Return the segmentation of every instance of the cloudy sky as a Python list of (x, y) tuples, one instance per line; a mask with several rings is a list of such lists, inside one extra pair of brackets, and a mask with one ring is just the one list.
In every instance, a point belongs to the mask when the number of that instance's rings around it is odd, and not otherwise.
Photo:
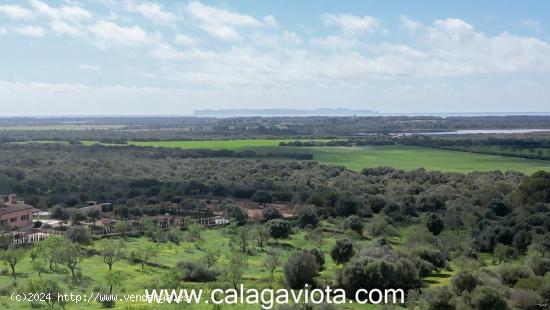
[(188, 115), (196, 108), (307, 108), (330, 107), (366, 108), (386, 112), (550, 112), (550, 2), (546, 1), (368, 1), (272, 0), (209, 1), (71, 0), (46, 1), (34, 0), (0, 0), (0, 115)]

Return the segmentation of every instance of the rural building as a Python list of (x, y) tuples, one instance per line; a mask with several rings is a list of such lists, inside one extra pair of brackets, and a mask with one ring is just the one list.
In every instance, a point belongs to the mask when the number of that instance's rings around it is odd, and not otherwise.
[(11, 229), (15, 229), (25, 227), (32, 225), (33, 221), (33, 213), (35, 208), (31, 206), (26, 204), (22, 201), (16, 199), (15, 195), (9, 195), (5, 196), (0, 196), (0, 222), (1, 226)]

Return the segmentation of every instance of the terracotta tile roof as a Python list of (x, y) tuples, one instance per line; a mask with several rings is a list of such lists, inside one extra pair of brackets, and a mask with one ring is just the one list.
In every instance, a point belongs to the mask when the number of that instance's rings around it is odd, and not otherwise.
[(3, 202), (1, 203), (0, 204), (0, 215), (11, 213), (24, 210), (30, 209), (34, 208), (32, 206), (24, 204), (25, 203), (15, 203)]

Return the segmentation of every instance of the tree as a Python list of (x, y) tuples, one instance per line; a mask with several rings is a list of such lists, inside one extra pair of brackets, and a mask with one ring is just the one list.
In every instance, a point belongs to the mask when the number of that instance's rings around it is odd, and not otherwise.
[(61, 246), (60, 253), (61, 262), (67, 266), (70, 269), (73, 280), (76, 280), (76, 273), (75, 273), (77, 265), (80, 263), (84, 255), (84, 253), (79, 245), (69, 240), (65, 240)]
[(273, 198), (271, 194), (265, 191), (257, 191), (252, 197), (252, 199), (253, 201), (261, 204), (270, 203), (272, 202)]
[(269, 231), (271, 236), (275, 241), (277, 244), (279, 239), (289, 238), (292, 229), (291, 225), (288, 221), (280, 219), (276, 219), (268, 222)]
[(106, 273), (105, 278), (106, 283), (109, 288), (109, 295), (112, 295), (114, 287), (116, 286), (120, 286), (125, 277), (124, 273), (120, 271), (108, 271), (110, 272)]
[(190, 238), (195, 241), (201, 239), (202, 227), (198, 224), (194, 222), (190, 223), (192, 224), (189, 224), (187, 229), (189, 234)]
[(226, 217), (234, 221), (240, 226), (245, 225), (248, 220), (248, 214), (238, 206), (231, 204), (227, 204), (229, 205), (225, 205), (225, 213)]
[(363, 221), (358, 216), (354, 215), (348, 217), (343, 221), (342, 226), (345, 230), (350, 230), (355, 232), (361, 236), (362, 236), (363, 231), (364, 227)]
[(359, 206), (359, 204), (357, 200), (350, 198), (345, 197), (338, 199), (335, 205), (335, 210), (337, 215), (342, 216), (348, 216), (356, 214)]
[(16, 265), (20, 262), (23, 257), (25, 253), (24, 249), (19, 247), (14, 246), (12, 245), (1, 254), (1, 259), (5, 261), (10, 267), (12, 272), (11, 273), (12, 277), (16, 279), (16, 274), (15, 269)]
[(66, 237), (70, 240), (76, 243), (83, 245), (89, 245), (91, 242), (92, 237), (87, 227), (79, 226), (76, 226), (69, 228), (66, 233)]
[(448, 287), (436, 287), (428, 290), (421, 297), (425, 304), (425, 309), (430, 310), (456, 310), (455, 302), (456, 296), (450, 291)]
[(246, 254), (248, 251), (248, 246), (250, 239), (249, 227), (239, 227), (234, 235), (232, 235), (231, 242), (234, 245), (238, 248), (241, 253)]
[(268, 226), (259, 224), (260, 225), (255, 225), (254, 230), (255, 238), (257, 246), (262, 250), (263, 250), (264, 245), (268, 240), (270, 237), (270, 231)]
[(207, 249), (204, 255), (202, 260), (204, 261), (208, 268), (212, 268), (216, 264), (219, 259), (220, 255), (221, 254), (219, 250), (215, 250)]
[(28, 284), (27, 289), (28, 292), (39, 292), (45, 296), (50, 296), (53, 298), (44, 298), (39, 300), (44, 301), (49, 307), (53, 309), (56, 304), (60, 304), (63, 309), (67, 301), (63, 298), (57, 298), (57, 296), (65, 294), (60, 286), (56, 281), (40, 279), (31, 279)]
[(319, 274), (320, 267), (315, 256), (307, 251), (300, 251), (291, 255), (288, 260), (283, 269), (287, 286), (292, 289), (303, 289), (306, 284), (314, 285), (315, 279)]
[(493, 199), (488, 203), (488, 208), (499, 217), (503, 217), (507, 215), (512, 212), (512, 209), (510, 205), (504, 201), (500, 199)]
[(248, 265), (248, 260), (247, 256), (241, 253), (235, 251), (231, 251), (228, 257), (228, 262), (224, 268), (226, 280), (232, 285), (234, 289), (237, 289), (239, 284), (240, 284), (245, 271)]
[(54, 207), (50, 215), (50, 216), (52, 219), (56, 219), (61, 221), (61, 227), (65, 221), (66, 221), (70, 218), (70, 214), (63, 208), (59, 206), (55, 206), (57, 207)]
[(103, 258), (104, 263), (108, 266), (110, 272), (114, 263), (119, 260), (123, 257), (125, 243), (120, 240), (110, 239), (103, 239), (100, 243), (99, 247), (99, 251)]
[(39, 242), (35, 245), (37, 248), (37, 252), (48, 261), (49, 265), (49, 269), (53, 271), (53, 266), (57, 263), (61, 263), (61, 249), (65, 240), (61, 237), (57, 236), (51, 236)]
[(338, 265), (346, 262), (350, 260), (354, 253), (353, 244), (350, 240), (346, 239), (341, 239), (337, 241), (335, 245), (332, 249), (330, 254), (332, 258), (335, 262)]
[(122, 221), (122, 220), (116, 222), (115, 227), (116, 232), (119, 233), (122, 238), (126, 239), (128, 235), (129, 229), (130, 231), (130, 226), (129, 226), (127, 221)]
[(463, 292), (466, 291), (470, 292), (474, 290), (478, 283), (479, 282), (476, 276), (472, 272), (468, 271), (463, 271), (455, 275), (451, 280), (452, 288), (458, 295), (462, 295)]
[(474, 308), (480, 310), (508, 310), (508, 306), (506, 301), (498, 291), (493, 288), (484, 286), (477, 286), (472, 293), (471, 299), (471, 303)]
[(280, 254), (279, 252), (274, 250), (270, 250), (266, 255), (266, 256), (262, 262), (262, 265), (266, 270), (268, 274), (268, 282), (270, 286), (271, 287), (274, 281), (274, 274), (276, 269), (277, 269), (281, 262), (280, 261)]
[(139, 248), (136, 254), (137, 254), (137, 258), (139, 259), (141, 265), (141, 269), (144, 269), (145, 265), (149, 263), (151, 259), (157, 256), (158, 254), (158, 249), (155, 245), (151, 244), (149, 244)]
[(262, 214), (265, 220), (268, 221), (274, 219), (278, 219), (282, 217), (279, 211), (276, 209), (272, 207), (267, 207), (262, 210)]
[(101, 212), (98, 210), (91, 210), (86, 214), (89, 220), (91, 221), (94, 228), (96, 227), (96, 221), (100, 219), (101, 219)]
[(122, 219), (127, 219), (129, 216), (130, 209), (126, 206), (117, 206), (114, 210), (114, 212), (115, 216)]
[(301, 228), (310, 227), (310, 228), (314, 228), (318, 225), (319, 219), (316, 210), (314, 206), (310, 205), (303, 208), (301, 208), (296, 212), (295, 217), (297, 225)]
[(444, 223), (440, 216), (434, 213), (431, 213), (428, 217), (426, 225), (428, 229), (432, 234), (436, 236), (440, 234), (443, 231), (444, 227)]
[(85, 221), (86, 219), (86, 215), (79, 211), (74, 211), (73, 213), (72, 211), (71, 218), (72, 220), (74, 225), (80, 225), (82, 221)]

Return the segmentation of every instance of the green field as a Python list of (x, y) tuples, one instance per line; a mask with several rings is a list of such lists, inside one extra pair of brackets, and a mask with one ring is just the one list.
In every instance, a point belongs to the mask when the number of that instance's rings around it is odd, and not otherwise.
[[(384, 146), (341, 147), (333, 146), (311, 147), (280, 147), (279, 143), (287, 140), (251, 140), (217, 140), (195, 141), (129, 141), (128, 145), (178, 148), (189, 149), (228, 149), (238, 151), (249, 149), (259, 153), (274, 152), (303, 152), (312, 153), (315, 161), (326, 164), (341, 165), (351, 170), (358, 171), (366, 167), (388, 166), (406, 170), (421, 169), (457, 172), (488, 171), (498, 170), (503, 171), (512, 170), (530, 173), (540, 170), (550, 170), (550, 161), (519, 158), (430, 148), (398, 145)], [(95, 141), (82, 141), (86, 145), (92, 145), (98, 143)], [(314, 141), (329, 141), (318, 139)]]
[(352, 170), (358, 171), (365, 167), (388, 166), (409, 170), (422, 167), (428, 170), (434, 170), (460, 172), (499, 170), (503, 171), (514, 170), (530, 173), (540, 170), (550, 170), (550, 161), (535, 160), (473, 153), (408, 146), (366, 146), (364, 147), (325, 147), (301, 148), (289, 148), (287, 149), (307, 151), (313, 153), (315, 160), (328, 164), (342, 165)]
[[(136, 249), (148, 245), (156, 245), (159, 254), (150, 261), (169, 267), (174, 266), (179, 260), (192, 261), (200, 261), (208, 249), (221, 251), (221, 257), (215, 268), (222, 269), (227, 260), (225, 254), (230, 252), (229, 239), (224, 229), (209, 229), (202, 231), (200, 241), (191, 242), (184, 241), (177, 245), (173, 243), (153, 243), (144, 237), (136, 238), (130, 238), (125, 242), (127, 254)], [(107, 286), (104, 277), (108, 270), (101, 256), (93, 255), (86, 258), (78, 265), (82, 276), (77, 282), (73, 281), (67, 267), (60, 265), (56, 266), (54, 272), (48, 270), (42, 274), (42, 278), (54, 280), (61, 285), (64, 291), (83, 294), (95, 291), (105, 292)], [(305, 239), (305, 231), (298, 231), (291, 239), (283, 240), (278, 244), (271, 242), (262, 250), (251, 244), (250, 248), (253, 252), (248, 255), (248, 266), (244, 274), (243, 283), (247, 288), (268, 288), (266, 272), (262, 266), (262, 261), (265, 257), (267, 248), (276, 248), (280, 250), (281, 259), (283, 263), (292, 251), (299, 249), (307, 249), (317, 247)], [(125, 276), (120, 286), (115, 288), (114, 293), (122, 297), (123, 294), (143, 294), (145, 288), (164, 288), (168, 287), (164, 281), (170, 273), (170, 269), (148, 266), (143, 271), (139, 264), (131, 264), (125, 258), (113, 264), (113, 270), (123, 272)], [(11, 302), (9, 295), (14, 291), (23, 292), (31, 279), (38, 279), (37, 272), (33, 268), (28, 251), (24, 259), (16, 266), (17, 278), (13, 279), (9, 273), (9, 267), (4, 266), (0, 271), (0, 291), (9, 293), (0, 295), (0, 309), (30, 309), (30, 305), (22, 302)], [(166, 305), (161, 307), (148, 306), (141, 303), (117, 302), (114, 309), (182, 309), (204, 310), (217, 309), (205, 304), (195, 305)], [(207, 293), (214, 288), (229, 288), (229, 284), (224, 280), (222, 274), (217, 281), (206, 283), (184, 282), (184, 288), (206, 289)], [(334, 263), (327, 253), (325, 268), (320, 275), (320, 281), (332, 281), (337, 268), (341, 268)], [(326, 233), (321, 250), (328, 253), (338, 237), (342, 234)], [(66, 309), (102, 309), (101, 305), (97, 303), (82, 303), (78, 305), (68, 302)], [(282, 266), (277, 268), (274, 286), (278, 288), (284, 287)], [(355, 305), (342, 306), (337, 309), (380, 309), (381, 307), (370, 305)], [(221, 309), (232, 309), (239, 310), (260, 308), (244, 304), (237, 305), (226, 305)], [(98, 242), (88, 247), (98, 249)], [(357, 240), (358, 244), (365, 244), (366, 240)]]

